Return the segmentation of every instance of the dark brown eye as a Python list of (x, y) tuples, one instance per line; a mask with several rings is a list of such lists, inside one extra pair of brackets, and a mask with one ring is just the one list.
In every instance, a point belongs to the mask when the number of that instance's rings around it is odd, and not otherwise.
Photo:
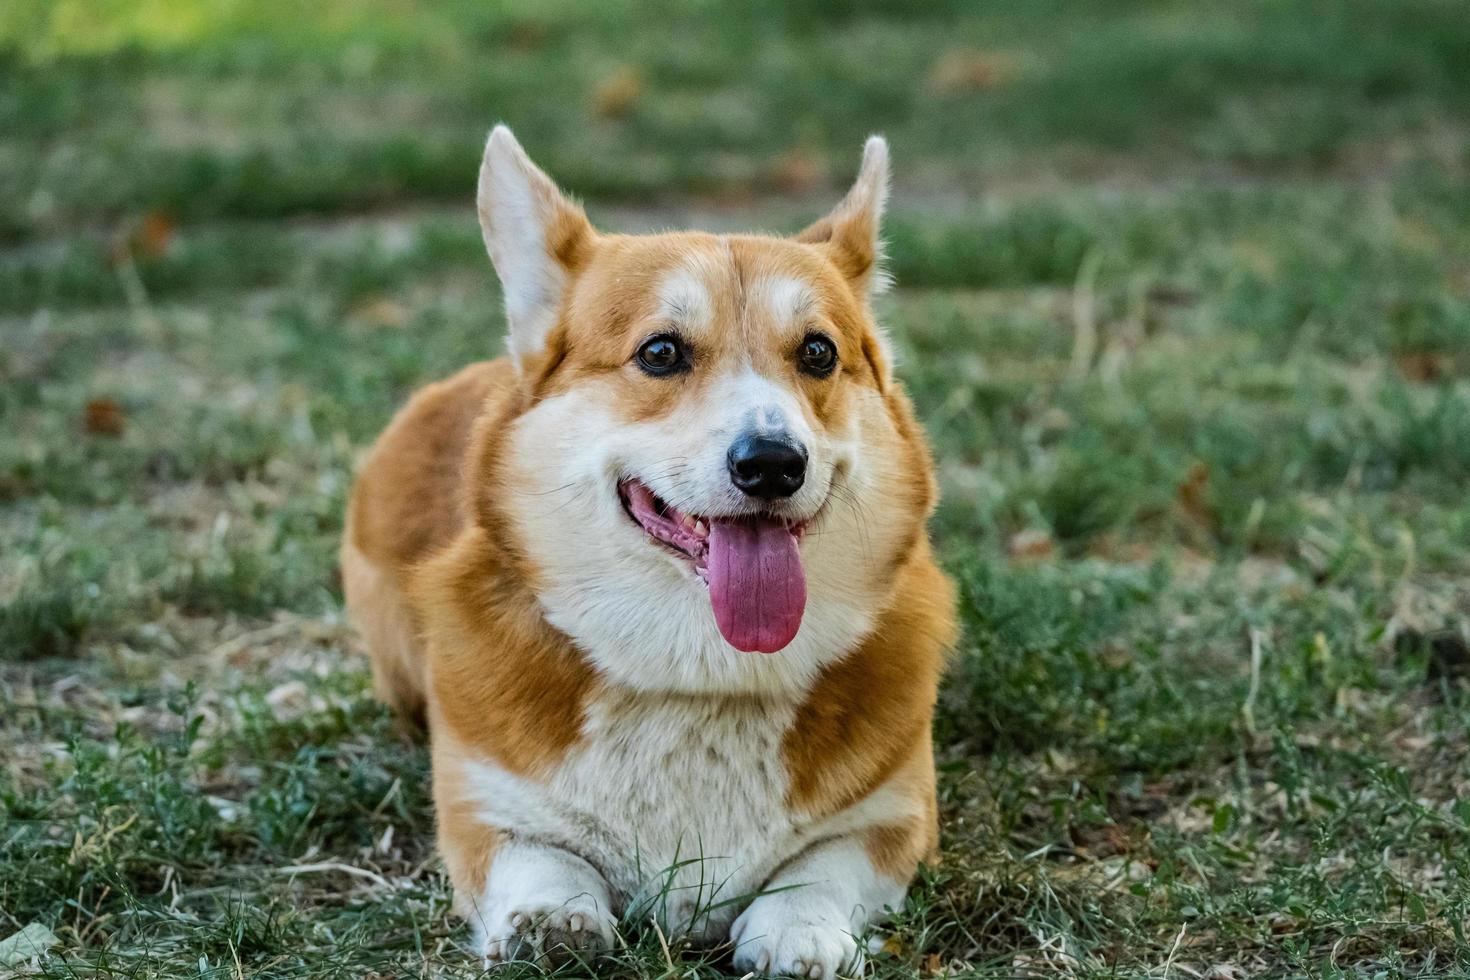
[(819, 334), (809, 334), (802, 342), (799, 352), (799, 357), (802, 369), (808, 373), (821, 378), (831, 373), (837, 362), (837, 354), (835, 346), (829, 338)]
[(639, 349), (637, 355), (638, 364), (647, 373), (657, 376), (669, 375), (688, 366), (679, 339), (672, 335), (662, 334), (647, 339)]

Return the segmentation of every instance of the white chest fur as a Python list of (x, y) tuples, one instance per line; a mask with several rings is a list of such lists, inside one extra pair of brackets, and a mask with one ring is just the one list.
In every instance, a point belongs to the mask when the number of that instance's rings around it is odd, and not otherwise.
[(605, 695), (589, 704), (582, 738), (543, 783), (517, 777), (485, 762), (472, 765), (470, 784), (486, 820), (516, 837), (558, 846), (584, 858), (604, 875), (619, 904), (641, 918), (656, 914), (672, 931), (718, 935), (777, 868), (821, 832), (820, 823), (792, 813), (787, 806), (788, 774), (783, 760), (782, 739), (794, 716), (795, 703), (766, 698), (622, 692)]

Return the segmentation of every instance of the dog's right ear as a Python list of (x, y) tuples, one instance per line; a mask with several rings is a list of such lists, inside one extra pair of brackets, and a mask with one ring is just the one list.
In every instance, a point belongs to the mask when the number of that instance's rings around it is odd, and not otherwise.
[(585, 260), (595, 233), (580, 206), (569, 200), (529, 158), (509, 129), (504, 124), (495, 126), (487, 142), (478, 181), (477, 209), (484, 242), (503, 287), (509, 331), (507, 349), (517, 368), (540, 353), (557, 318), (572, 278)]
[(857, 179), (845, 198), (828, 214), (797, 235), (797, 240), (825, 248), (834, 262), (863, 295), (881, 292), (889, 281), (880, 268), (881, 254), (880, 225), (888, 194), (889, 174), (889, 148), (883, 137), (875, 135), (867, 139)]

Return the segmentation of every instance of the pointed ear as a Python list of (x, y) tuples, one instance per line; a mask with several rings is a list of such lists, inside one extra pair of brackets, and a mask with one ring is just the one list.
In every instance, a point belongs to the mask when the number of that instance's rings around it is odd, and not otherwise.
[(568, 287), (586, 257), (595, 234), (580, 207), (568, 199), (529, 158), (506, 126), (497, 124), (488, 139), (478, 180), (477, 211), (484, 241), (503, 288), (509, 331), (507, 349), (517, 366), (541, 353), (557, 318)]
[(880, 292), (888, 283), (880, 267), (882, 252), (880, 237), (881, 221), (888, 193), (889, 169), (887, 142), (880, 136), (874, 135), (867, 140), (857, 179), (845, 198), (829, 214), (815, 222), (797, 236), (798, 241), (825, 246), (834, 262), (861, 292)]

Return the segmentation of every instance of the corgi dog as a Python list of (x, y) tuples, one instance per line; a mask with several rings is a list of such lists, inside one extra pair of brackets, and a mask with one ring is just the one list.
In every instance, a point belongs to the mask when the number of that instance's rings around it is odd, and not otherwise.
[(420, 390), (397, 415), (365, 458), (350, 502), (342, 559), (347, 604), (370, 652), (377, 695), (429, 728), (439, 849), (484, 961), (590, 956), (616, 942), (615, 925), (655, 922), (666, 937), (730, 946), (737, 971), (822, 978), (857, 965), (865, 927), (900, 904), (919, 863), (937, 850), (937, 820), (931, 720), (943, 659), (954, 632), (953, 588), (934, 560), (925, 525), (937, 499), (929, 452), (870, 304), (882, 282), (879, 234), (889, 175), (885, 140), (869, 139), (854, 187), (834, 210), (794, 238), (688, 232), (631, 236), (598, 232), (501, 125), (490, 134), (478, 180), (478, 221), (504, 293), (508, 353)]

